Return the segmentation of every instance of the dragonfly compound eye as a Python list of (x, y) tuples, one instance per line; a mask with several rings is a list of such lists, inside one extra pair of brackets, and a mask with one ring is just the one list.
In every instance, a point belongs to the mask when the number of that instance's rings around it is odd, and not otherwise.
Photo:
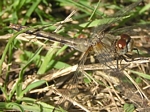
[(127, 53), (127, 52), (131, 50), (131, 44), (132, 46), (131, 42), (132, 44), (131, 39), (131, 37), (130, 36), (126, 34), (122, 34), (120, 39), (116, 42), (116, 50), (119, 55), (123, 55)]
[(122, 39), (119, 39), (116, 44), (117, 49), (124, 49), (126, 46), (126, 41)]
[(122, 34), (121, 37), (121, 39), (126, 40), (126, 42), (130, 41), (131, 37), (130, 36), (126, 34)]

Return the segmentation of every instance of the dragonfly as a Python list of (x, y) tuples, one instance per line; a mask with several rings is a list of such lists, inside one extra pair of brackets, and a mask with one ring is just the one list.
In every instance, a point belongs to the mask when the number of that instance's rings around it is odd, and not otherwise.
[[(129, 11), (130, 11), (143, 1), (141, 0), (138, 1), (128, 6), (122, 11), (117, 12), (114, 16), (116, 19), (111, 21), (111, 20), (107, 23), (103, 25), (101, 25), (96, 28), (95, 29), (94, 33), (91, 36), (91, 38), (70, 38), (64, 37), (60, 35), (43, 31), (36, 30), (32, 29), (25, 32), (25, 33), (30, 34), (48, 39), (51, 41), (56, 41), (64, 44), (77, 50), (81, 52), (83, 52), (83, 54), (80, 60), (79, 66), (81, 66), (85, 63), (86, 59), (86, 58), (90, 52), (94, 52), (96, 55), (96, 56), (100, 63), (101, 64), (108, 67), (113, 73), (118, 74), (117, 76), (119, 80), (122, 80), (123, 77), (125, 75), (117, 68), (118, 64), (114, 63), (114, 57), (117, 57), (117, 60), (120, 56), (121, 57), (126, 60), (127, 59), (123, 56), (136, 49), (133, 46), (133, 41), (131, 37), (127, 34), (121, 34), (119, 38), (117, 38), (111, 34), (109, 34), (109, 32), (105, 34), (104, 31), (109, 27), (115, 22), (120, 21), (120, 17), (127, 15)], [(11, 24), (10, 27), (15, 30), (20, 31), (25, 29), (28, 28), (24, 26)], [(126, 83), (122, 83), (124, 82), (122, 81), (120, 85), (124, 88), (126, 88), (124, 91), (126, 91), (127, 88), (129, 89), (134, 89)], [(136, 95), (134, 94), (130, 93), (133, 95)]]
[[(129, 35), (125, 34), (121, 34), (120, 38), (116, 38), (115, 36), (109, 34), (109, 31), (108, 34), (104, 34), (104, 31), (115, 22), (120, 21), (121, 17), (127, 15), (127, 13), (135, 7), (140, 3), (143, 1), (141, 0), (140, 0), (137, 2), (132, 4), (127, 7), (122, 11), (117, 12), (113, 17), (116, 17), (116, 19), (111, 20), (107, 23), (103, 25), (101, 25), (96, 28), (95, 29), (94, 33), (91, 36), (91, 38), (76, 38), (74, 39), (65, 37), (55, 34), (47, 32), (36, 30), (29, 30), (25, 32), (25, 33), (34, 35), (48, 39), (52, 41), (56, 41), (62, 43), (79, 51), (84, 53), (82, 59), (81, 58), (81, 63), (84, 63), (85, 59), (89, 53), (89, 52), (94, 51), (97, 57), (101, 64), (103, 63), (106, 65), (104, 66), (111, 67), (109, 66), (113, 63), (107, 64), (107, 62), (112, 62), (110, 61), (114, 60), (114, 57), (122, 57), (124, 60), (129, 61), (123, 56), (125, 55), (133, 50), (138, 50), (135, 48), (133, 48), (133, 41)], [(24, 29), (27, 28), (27, 27), (19, 25), (13, 24), (10, 25), (11, 28), (16, 30), (19, 31)], [(112, 54), (114, 55), (109, 55)], [(99, 58), (102, 57), (104, 58)]]

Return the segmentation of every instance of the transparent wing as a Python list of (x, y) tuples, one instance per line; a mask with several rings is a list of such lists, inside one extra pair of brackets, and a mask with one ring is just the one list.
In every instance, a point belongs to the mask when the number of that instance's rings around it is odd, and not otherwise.
[[(100, 65), (105, 66), (112, 70), (116, 71), (117, 68), (116, 63), (114, 60), (114, 53), (115, 47), (114, 43), (115, 39), (114, 36), (110, 35), (103, 35), (103, 31), (107, 28), (113, 23), (120, 20), (122, 17), (123, 16), (127, 15), (129, 11), (138, 5), (142, 0), (139, 0), (139, 1), (128, 6), (121, 11), (117, 12), (113, 17), (117, 17), (116, 18), (111, 20), (111, 19), (106, 23), (108, 24), (102, 25), (98, 26), (100, 27), (95, 28), (95, 30), (92, 36), (92, 37), (89, 42), (91, 42), (89, 46), (83, 55), (80, 61), (79, 66), (84, 66), (84, 64), (86, 60), (86, 58), (91, 51), (95, 53), (98, 60), (99, 60), (100, 64)], [(78, 71), (83, 71), (81, 70), (80, 70)], [(76, 76), (75, 76), (76, 78), (78, 77)], [(77, 75), (76, 73), (75, 75)], [(102, 38), (99, 38), (100, 37)]]
[(96, 29), (95, 27), (95, 30), (93, 34), (96, 34), (94, 33), (99, 34), (100, 34), (100, 36), (103, 31), (104, 31), (114, 23), (118, 21), (120, 21), (125, 18), (127, 18), (124, 16), (127, 16), (131, 10), (137, 6), (138, 4), (142, 2), (142, 0), (138, 0), (138, 1), (132, 4), (117, 12), (112, 16), (109, 17), (108, 22), (106, 22), (106, 24), (99, 25)]
[(148, 35), (150, 34), (148, 34), (150, 31), (150, 24), (138, 24), (140, 25), (128, 26), (122, 28), (114, 29), (108, 32), (110, 34), (120, 35), (124, 33), (130, 35), (139, 35), (141, 33)]

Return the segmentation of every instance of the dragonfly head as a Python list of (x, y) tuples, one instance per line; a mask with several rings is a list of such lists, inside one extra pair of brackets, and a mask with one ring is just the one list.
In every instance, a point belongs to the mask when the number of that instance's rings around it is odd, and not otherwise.
[(133, 45), (133, 41), (130, 36), (126, 34), (123, 34), (119, 37), (122, 37), (116, 41), (116, 51), (119, 55), (123, 55), (127, 53), (132, 51)]

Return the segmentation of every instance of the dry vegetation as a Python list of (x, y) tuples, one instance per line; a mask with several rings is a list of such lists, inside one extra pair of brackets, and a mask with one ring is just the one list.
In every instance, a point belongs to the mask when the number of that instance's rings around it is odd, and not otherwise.
[[(150, 74), (150, 64), (149, 60), (150, 54), (150, 7), (150, 2), (146, 0), (141, 3), (124, 15), (119, 12), (120, 18), (116, 13), (134, 2), (130, 0), (127, 2), (119, 1), (117, 0), (113, 2), (92, 0), (88, 1), (84, 0), (75, 1), (71, 0), (54, 0), (50, 1), (46, 0), (45, 1), (39, 0), (35, 2), (31, 0), (25, 1), (27, 0), (17, 1), (10, 0), (8, 1), (3, 1), (0, 6), (1, 23), (0, 40), (1, 50), (0, 54), (1, 58), (0, 63), (0, 85), (1, 89), (0, 100), (0, 110), (5, 111), (38, 111), (51, 112), (49, 111), (76, 112), (84, 111), (91, 112), (137, 112), (149, 112), (150, 108)], [(131, 36), (134, 41), (134, 48), (138, 48), (139, 54), (133, 50), (132, 55), (128, 54), (128, 58), (130, 62), (120, 59), (118, 65), (120, 71), (114, 70), (112, 63), (116, 66), (116, 60), (107, 63), (111, 68), (111, 69), (97, 59), (93, 52), (87, 55), (85, 60), (82, 58), (87, 54), (82, 53), (71, 47), (69, 47), (61, 43), (47, 40), (40, 35), (41, 31), (50, 32), (63, 38), (64, 37), (79, 39), (85, 39), (90, 38), (92, 34), (101, 31), (106, 36), (107, 32), (117, 38), (122, 34), (125, 33)], [(24, 27), (15, 31), (12, 27), (17, 24), (25, 25), (30, 27)], [(100, 25), (97, 30), (92, 28)], [(103, 32), (102, 29), (106, 29)]]

